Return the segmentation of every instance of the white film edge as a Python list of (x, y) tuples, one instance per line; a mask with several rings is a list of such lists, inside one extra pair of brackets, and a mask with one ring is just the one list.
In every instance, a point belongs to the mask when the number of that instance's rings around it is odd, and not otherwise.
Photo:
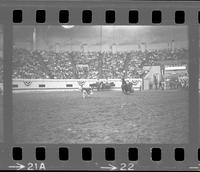
[(108, 170), (112, 171), (157, 170), (192, 170), (200, 171), (199, 126), (199, 95), (200, 91), (199, 66), (200, 2), (174, 1), (132, 1), (128, 0), (104, 1), (98, 0), (56, 1), (52, 0), (42, 1), (9, 0), (0, 2), (0, 170)]

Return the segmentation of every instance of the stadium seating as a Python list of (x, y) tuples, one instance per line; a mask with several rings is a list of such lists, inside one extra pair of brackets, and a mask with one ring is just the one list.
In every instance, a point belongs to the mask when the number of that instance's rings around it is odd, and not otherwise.
[[(118, 52), (114, 53), (110, 52), (85, 52), (85, 53), (76, 51), (70, 52), (65, 52), (41, 51), (29, 51), (25, 49), (19, 48), (15, 48), (13, 52), (13, 78), (38, 79), (38, 78), (45, 79), (62, 79), (83, 78), (94, 79), (99, 77), (102, 78), (121, 78), (125, 74), (129, 78), (138, 78), (144, 75), (146, 73), (143, 69), (143, 65), (157, 65), (159, 61), (178, 60), (188, 59), (188, 49), (175, 49), (173, 52), (165, 49), (161, 50), (146, 51), (144, 52), (140, 51)], [(2, 64), (0, 61), (0, 78), (2, 78)], [(86, 66), (83, 68), (79, 68), (78, 65), (83, 64)]]

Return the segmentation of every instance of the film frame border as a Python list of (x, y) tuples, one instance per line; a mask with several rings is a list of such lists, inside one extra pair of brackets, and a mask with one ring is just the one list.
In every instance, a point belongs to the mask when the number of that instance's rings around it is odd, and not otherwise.
[[(50, 1), (49, 5), (45, 6), (45, 2), (30, 3), (25, 2), (16, 4), (12, 3), (5, 4), (0, 6), (0, 22), (3, 27), (4, 35), (3, 49), (4, 51), (4, 102), (3, 106), (4, 114), (4, 142), (0, 144), (0, 149), (3, 156), (0, 159), (3, 163), (3, 168), (7, 168), (11, 164), (15, 163), (11, 156), (13, 147), (23, 147), (23, 158), (21, 162), (37, 162), (35, 158), (35, 147), (46, 147), (46, 158), (44, 162), (47, 164), (47, 169), (73, 169), (80, 170), (84, 169), (99, 170), (99, 164), (104, 165), (109, 163), (105, 159), (104, 149), (108, 147), (112, 147), (115, 148), (116, 159), (110, 162), (118, 167), (121, 162), (130, 162), (128, 159), (128, 148), (136, 147), (139, 151), (139, 160), (134, 162), (136, 170), (154, 169), (177, 170), (183, 170), (193, 166), (198, 166), (198, 159), (197, 153), (199, 142), (198, 138), (199, 134), (198, 89), (199, 51), (199, 30), (198, 15), (200, 3), (178, 2), (127, 2), (118, 2), (115, 4), (107, 2), (104, 5), (99, 2), (60, 2), (56, 4)], [(46, 22), (38, 25), (60, 25), (58, 17), (58, 13), (61, 9), (65, 10), (69, 8), (70, 16), (68, 24), (79, 25), (87, 25), (81, 21), (82, 10), (91, 10), (94, 17), (89, 25), (106, 25), (104, 16), (106, 10), (114, 10), (116, 15), (115, 18), (115, 22), (111, 25), (135, 25), (128, 22), (128, 11), (133, 9), (139, 11), (139, 20), (136, 25), (152, 25), (156, 26), (157, 24), (152, 24), (151, 12), (155, 10), (160, 10), (162, 13), (162, 22), (158, 25), (186, 25), (188, 26), (189, 56), (190, 58), (189, 63), (190, 85), (189, 98), (190, 102), (189, 113), (191, 115), (189, 119), (189, 137), (190, 144), (104, 144), (100, 145), (96, 144), (67, 144), (63, 145), (59, 144), (14, 144), (12, 133), (13, 128), (12, 119), (12, 69), (13, 13), (13, 9), (17, 9), (23, 10), (23, 21), (19, 25), (35, 25), (35, 11), (41, 9), (46, 11)], [(185, 150), (185, 155), (187, 158), (182, 162), (177, 162), (173, 159), (174, 151), (176, 147), (183, 147)], [(57, 156), (59, 147), (67, 147), (69, 150), (69, 160), (62, 163)], [(162, 157), (161, 161), (155, 162), (151, 160), (151, 148), (162, 148)], [(92, 148), (92, 160), (87, 162), (82, 160), (81, 152), (83, 147), (88, 147)], [(176, 10), (185, 11), (185, 20), (184, 24), (175, 24), (174, 15)]]

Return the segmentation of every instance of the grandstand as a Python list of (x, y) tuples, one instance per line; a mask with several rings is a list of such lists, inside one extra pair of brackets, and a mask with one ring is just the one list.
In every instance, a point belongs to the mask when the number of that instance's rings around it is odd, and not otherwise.
[[(138, 51), (122, 52), (118, 52), (114, 53), (110, 52), (91, 52), (85, 53), (76, 51), (72, 52), (65, 52), (59, 53), (52, 51), (29, 51), (25, 49), (20, 48), (14, 49), (13, 56), (13, 78), (20, 79), (73, 79), (93, 79), (100, 78), (119, 79), (123, 77), (124, 74), (126, 78), (139, 78), (144, 76), (145, 72), (143, 69), (144, 66), (151, 66), (160, 65), (161, 60), (163, 63), (170, 60), (175, 63), (178, 61), (187, 60), (188, 56), (187, 49), (177, 49), (173, 52), (166, 50), (145, 51), (145, 52)], [(84, 70), (79, 71), (76, 65), (87, 65), (88, 67)]]
[[(27, 79), (32, 80), (39, 79), (43, 79), (45, 85), (45, 79), (51, 79), (56, 81), (64, 79), (67, 81), (71, 81), (75, 79), (79, 80), (84, 79), (88, 81), (94, 79), (109, 80), (111, 83), (111, 80), (118, 80), (122, 78), (131, 79), (142, 79), (141, 89), (150, 89), (150, 84), (153, 84), (153, 76), (157, 74), (158, 82), (160, 82), (162, 77), (165, 79), (164, 73), (165, 65), (182, 65), (188, 63), (188, 54), (187, 49), (174, 49), (172, 52), (170, 49), (137, 51), (126, 51), (120, 52), (102, 51), (104, 52), (96, 51), (87, 52), (77, 51), (71, 51), (59, 52), (43, 50), (39, 50), (31, 51), (26, 49), (20, 48), (15, 48), (13, 52), (13, 80), (14, 88), (18, 90), (18, 84), (16, 79)], [(180, 72), (176, 77), (183, 76)], [(115, 86), (116, 84), (120, 88), (119, 84), (115, 82)]]

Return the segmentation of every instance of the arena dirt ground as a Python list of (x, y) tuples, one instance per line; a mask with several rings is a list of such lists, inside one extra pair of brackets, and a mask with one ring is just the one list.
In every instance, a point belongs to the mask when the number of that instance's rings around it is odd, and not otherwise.
[(154, 143), (188, 143), (188, 92), (184, 90), (179, 90), (163, 91), (159, 90), (157, 91), (148, 91), (136, 92), (131, 95), (124, 95), (119, 91), (112, 91), (96, 92), (90, 97), (84, 100), (81, 96), (81, 92), (43, 92), (21, 93), (14, 94), (14, 117), (15, 139), (17, 143), (99, 143)]
[(163, 91), (159, 90), (157, 91), (148, 91), (136, 92), (131, 95), (124, 95), (119, 91), (112, 91), (96, 92), (90, 97), (84, 100), (82, 98), (80, 92), (41, 92), (17, 93), (13, 95), (15, 140), (18, 143), (72, 143), (98, 143), (96, 144), (113, 143), (119, 144), (128, 143), (171, 143), (188, 143), (188, 92), (184, 90), (179, 90)]

